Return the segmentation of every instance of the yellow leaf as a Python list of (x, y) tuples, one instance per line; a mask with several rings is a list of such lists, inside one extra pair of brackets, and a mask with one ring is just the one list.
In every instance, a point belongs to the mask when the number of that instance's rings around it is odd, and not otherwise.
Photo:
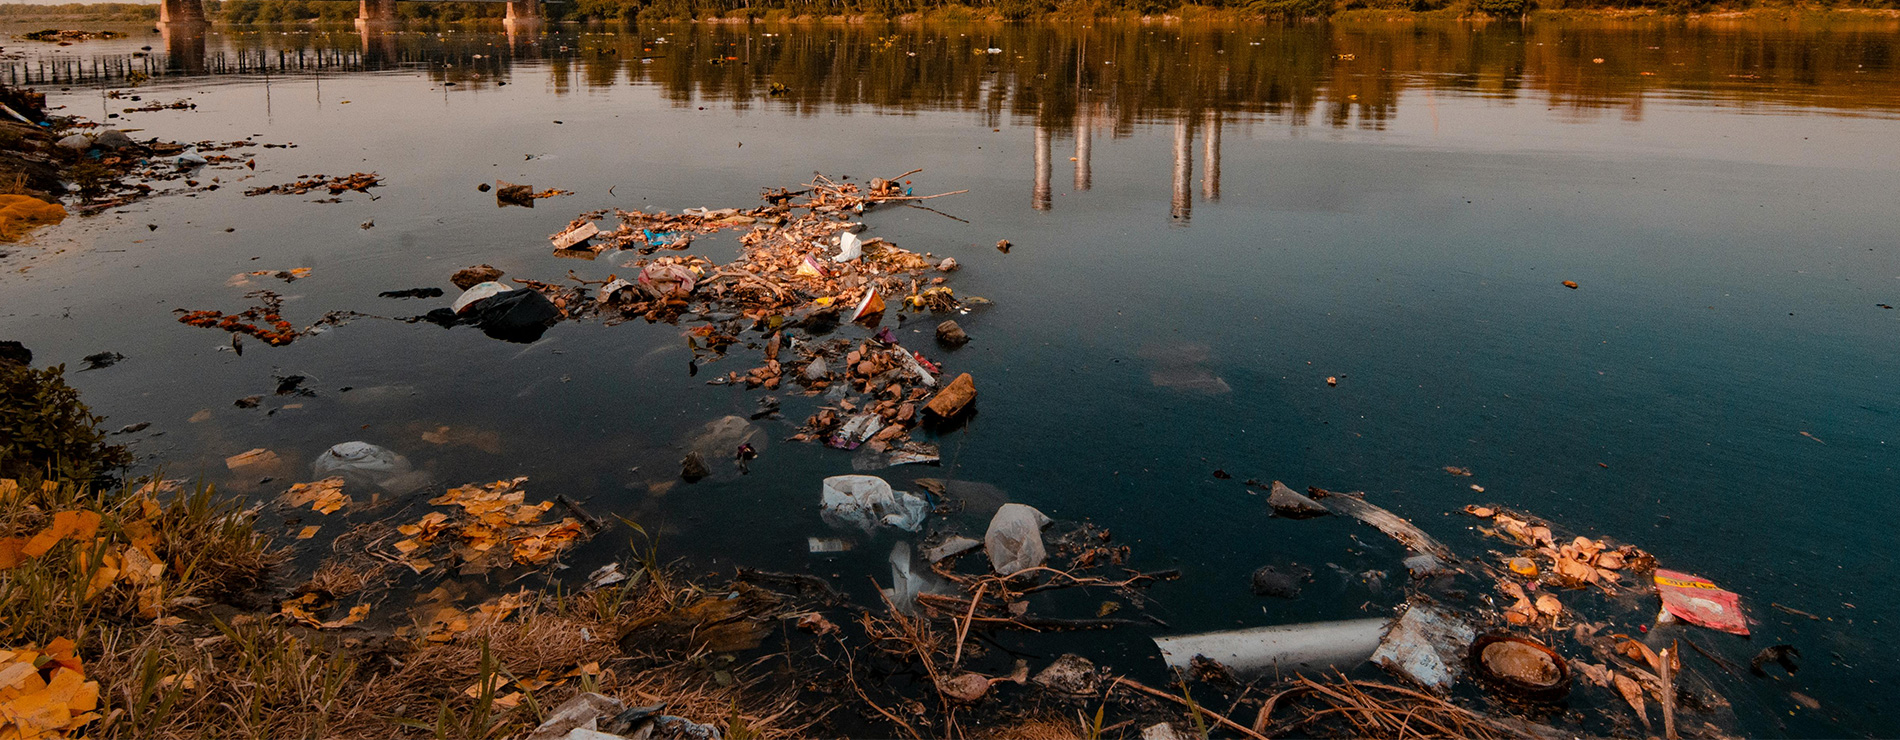
[(0, 539), (0, 570), (16, 567), (27, 559), (22, 552), (28, 541), (25, 537), (5, 537)]
[(313, 538), (321, 528), (321, 525), (311, 525), (303, 528), (297, 536), (297, 540), (307, 540)]
[(265, 448), (257, 448), (229, 457), (225, 460), (228, 469), (234, 470), (241, 467), (255, 465), (276, 463), (279, 459), (275, 453)]
[(63, 511), (55, 513), (52, 524), (29, 540), (22, 548), (20, 553), (30, 558), (37, 558), (43, 555), (59, 542), (68, 537), (82, 539), (91, 537), (100, 525), (101, 517), (97, 512), (85, 511)]
[(286, 505), (294, 508), (302, 506), (316, 500), (322, 495), (327, 492), (339, 491), (345, 483), (345, 478), (332, 476), (318, 481), (295, 484), (279, 498)]

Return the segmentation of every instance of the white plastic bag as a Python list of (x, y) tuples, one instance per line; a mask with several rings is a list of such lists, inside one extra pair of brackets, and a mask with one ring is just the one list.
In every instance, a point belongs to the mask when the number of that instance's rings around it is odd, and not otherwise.
[(874, 533), (880, 524), (911, 532), (919, 531), (931, 508), (924, 499), (905, 492), (894, 492), (888, 483), (874, 476), (846, 475), (824, 479), (821, 517), (831, 526), (841, 528), (855, 527), (869, 534)]
[(862, 244), (857, 235), (849, 231), (839, 233), (839, 244), (840, 252), (833, 260), (837, 262), (848, 262), (859, 258), (862, 254)]
[(414, 470), (406, 458), (385, 448), (361, 441), (351, 441), (334, 445), (319, 456), (312, 466), (314, 479), (340, 476), (350, 483), (381, 488), (392, 493), (405, 493), (421, 486), (426, 475)]
[(1046, 552), (1041, 535), (1041, 529), (1053, 521), (1037, 509), (1023, 504), (1010, 503), (1002, 505), (993, 517), (985, 536), (985, 548), (993, 568), (998, 574), (1009, 575), (1031, 568), (1043, 565), (1046, 560)]

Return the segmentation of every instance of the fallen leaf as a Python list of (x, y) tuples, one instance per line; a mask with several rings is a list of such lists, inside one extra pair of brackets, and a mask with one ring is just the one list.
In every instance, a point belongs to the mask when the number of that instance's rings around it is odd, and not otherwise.
[(20, 548), (20, 554), (28, 558), (37, 558), (42, 556), (65, 538), (83, 539), (92, 537), (101, 522), (101, 517), (97, 512), (85, 511), (62, 511), (54, 514), (52, 523), (28, 541)]
[(258, 448), (226, 458), (227, 468), (233, 470), (243, 467), (264, 464), (274, 464), (279, 461), (279, 457), (273, 452), (264, 448)]
[(318, 481), (295, 484), (279, 498), (284, 504), (292, 508), (301, 507), (314, 501), (327, 492), (340, 490), (346, 482), (342, 477), (330, 477)]
[(839, 630), (838, 626), (827, 619), (823, 615), (816, 612), (812, 612), (800, 617), (796, 623), (798, 628), (820, 636), (828, 635)]
[(296, 538), (299, 540), (307, 540), (313, 538), (321, 528), (321, 525), (309, 525), (301, 529)]

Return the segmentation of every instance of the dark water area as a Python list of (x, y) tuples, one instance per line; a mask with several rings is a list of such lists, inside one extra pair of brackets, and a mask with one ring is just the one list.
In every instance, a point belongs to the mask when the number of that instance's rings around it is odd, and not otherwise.
[[(970, 190), (919, 208), (872, 211), (866, 234), (960, 261), (956, 291), (996, 302), (959, 319), (975, 341), (951, 352), (928, 341), (938, 317), (887, 318), (903, 342), (978, 380), (980, 414), (940, 438), (944, 464), (877, 471), (902, 490), (921, 476), (984, 482), (1002, 492), (932, 526), (978, 536), (1001, 497), (1109, 529), (1135, 550), (1134, 568), (1180, 568), (1184, 577), (1152, 589), (1159, 626), (1054, 640), (1142, 677), (1162, 675), (1147, 635), (1386, 614), (1404, 577), (1398, 546), (1352, 521), (1274, 519), (1244, 478), (1365, 493), (1476, 559), (1497, 548), (1454, 511), (1496, 502), (1635, 545), (1742, 594), (1756, 637), (1684, 633), (1738, 664), (1769, 644), (1794, 643), (1807, 659), (1796, 676), (1720, 678), (1745, 736), (1900, 736), (1891, 701), (1900, 666), (1883, 636), (1900, 606), (1894, 549), (1900, 309), (1900, 216), (1900, 23), (1683, 22), (1296, 26), (1093, 25), (551, 27), (544, 33), (217, 28), (203, 36), (151, 34), (57, 48), (9, 41), (0, 80), (31, 80), (67, 111), (176, 141), (255, 139), (256, 169), (217, 170), (219, 190), (174, 193), (55, 226), (0, 256), (0, 334), (59, 364), (111, 427), (152, 422), (127, 440), (144, 461), (248, 495), (275, 496), (331, 444), (358, 439), (399, 451), (441, 486), (526, 476), (531, 499), (565, 495), (655, 531), (662, 552), (709, 573), (745, 566), (821, 574), (862, 597), (890, 579), (887, 537), (842, 554), (808, 553), (807, 538), (841, 536), (819, 520), (820, 480), (853, 471), (851, 453), (783, 440), (819, 401), (789, 394), (750, 473), (675, 483), (686, 440), (712, 419), (753, 414), (760, 392), (704, 384), (751, 361), (734, 356), (689, 375), (685, 325), (566, 322), (525, 346), (472, 331), (360, 317), (284, 347), (230, 352), (227, 335), (177, 323), (174, 308), (239, 310), (257, 287), (283, 293), (285, 318), (304, 326), (333, 310), (411, 317), (448, 301), (379, 299), (380, 291), (447, 285), (456, 268), (488, 262), (521, 279), (606, 278), (633, 254), (581, 261), (551, 257), (546, 238), (584, 210), (752, 206), (761, 188), (798, 185), (817, 171), (863, 179), (911, 170), (917, 193)], [(362, 170), (387, 179), (367, 194), (244, 197), (243, 189)], [(1319, 574), (1298, 601), (1254, 597), (1247, 576), (1261, 563), (1299, 561)], [(502, 180), (575, 193), (504, 209), (475, 185)], [(285, 459), (269, 483), (225, 469), (224, 458), (260, 446)], [(577, 574), (626, 552), (618, 531), (566, 556)], [(698, 241), (694, 251), (722, 261), (736, 249), (731, 238)], [(123, 353), (115, 367), (74, 373), (85, 354)], [(234, 273), (311, 267), (293, 284)], [(272, 394), (287, 375), (305, 375), (311, 397)], [(125, 113), (126, 107), (185, 99), (196, 109)], [(344, 512), (367, 518), (399, 511), (401, 500)]]

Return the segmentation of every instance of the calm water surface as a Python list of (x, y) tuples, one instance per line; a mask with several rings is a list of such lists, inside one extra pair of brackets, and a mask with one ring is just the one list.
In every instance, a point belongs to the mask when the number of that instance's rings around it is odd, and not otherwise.
[[(1358, 616), (1386, 611), (1403, 593), (1328, 573), (1401, 572), (1397, 548), (1350, 522), (1273, 520), (1241, 478), (1362, 491), (1477, 558), (1490, 548), (1447, 512), (1495, 501), (1625, 541), (1740, 592), (1758, 624), (1753, 641), (1694, 631), (1697, 642), (1738, 662), (1777, 642), (1801, 647), (1804, 670), (1782, 681), (1716, 676), (1748, 735), (1897, 735), (1893, 637), (1900, 341), (1900, 301), (1900, 28), (1869, 24), (1198, 27), (1162, 26), (689, 26), (501, 31), (237, 29), (51, 47), (10, 43), (0, 79), (31, 79), (67, 110), (171, 139), (296, 143), (256, 152), (257, 169), (214, 172), (229, 188), (159, 198), (57, 226), (0, 258), (0, 338), (23, 341), (47, 364), (112, 350), (129, 358), (112, 368), (69, 374), (110, 427), (153, 422), (128, 440), (144, 458), (245, 493), (272, 495), (329, 445), (355, 438), (394, 448), (447, 485), (525, 475), (536, 497), (563, 493), (658, 531), (662, 550), (710, 571), (745, 565), (822, 574), (861, 594), (888, 577), (883, 543), (839, 555), (810, 555), (821, 478), (851, 471), (850, 454), (781, 441), (814, 403), (791, 396), (752, 474), (671, 486), (685, 437), (712, 418), (752, 412), (758, 395), (689, 378), (682, 326), (566, 322), (532, 345), (500, 343), (473, 331), (362, 318), (282, 348), (229, 353), (226, 335), (177, 324), (172, 309), (243, 308), (238, 271), (312, 267), (311, 277), (277, 288), (300, 325), (335, 309), (406, 317), (443, 303), (377, 298), (379, 291), (446, 284), (452, 270), (487, 261), (520, 278), (606, 277), (627, 257), (581, 262), (551, 257), (544, 238), (582, 210), (750, 205), (761, 187), (800, 184), (816, 171), (867, 179), (920, 167), (918, 193), (969, 189), (933, 207), (873, 212), (869, 233), (964, 263), (955, 285), (996, 305), (960, 319), (976, 341), (950, 354), (927, 342), (933, 318), (900, 324), (899, 336), (979, 379), (981, 415), (942, 442), (944, 467), (884, 470), (894, 484), (934, 475), (987, 483), (1062, 520), (1094, 520), (1134, 547), (1139, 568), (1180, 567), (1152, 610), (1177, 632)], [(387, 178), (371, 195), (243, 197), (242, 188), (360, 170)], [(1270, 560), (1300, 560), (1322, 573), (1300, 601), (1268, 603), (1249, 594), (1247, 573)], [(1066, 646), (1147, 676), (1161, 671), (1140, 629)], [(530, 208), (499, 208), (474, 186), (497, 179), (575, 191)], [(272, 484), (226, 471), (223, 457), (264, 446), (291, 461)], [(124, 70), (151, 75), (129, 94), (197, 109), (123, 114)], [(582, 570), (624, 552), (617, 534), (588, 544), (568, 560)], [(273, 397), (276, 375), (309, 376), (314, 397)], [(944, 525), (979, 533), (987, 515), (976, 504)], [(709, 238), (695, 248), (724, 259), (734, 242)], [(1771, 601), (1825, 617), (1817, 623), (1769, 607)], [(1789, 690), (1819, 698), (1821, 711), (1799, 708)], [(447, 425), (446, 445), (421, 438)], [(737, 356), (708, 370), (744, 370)]]

